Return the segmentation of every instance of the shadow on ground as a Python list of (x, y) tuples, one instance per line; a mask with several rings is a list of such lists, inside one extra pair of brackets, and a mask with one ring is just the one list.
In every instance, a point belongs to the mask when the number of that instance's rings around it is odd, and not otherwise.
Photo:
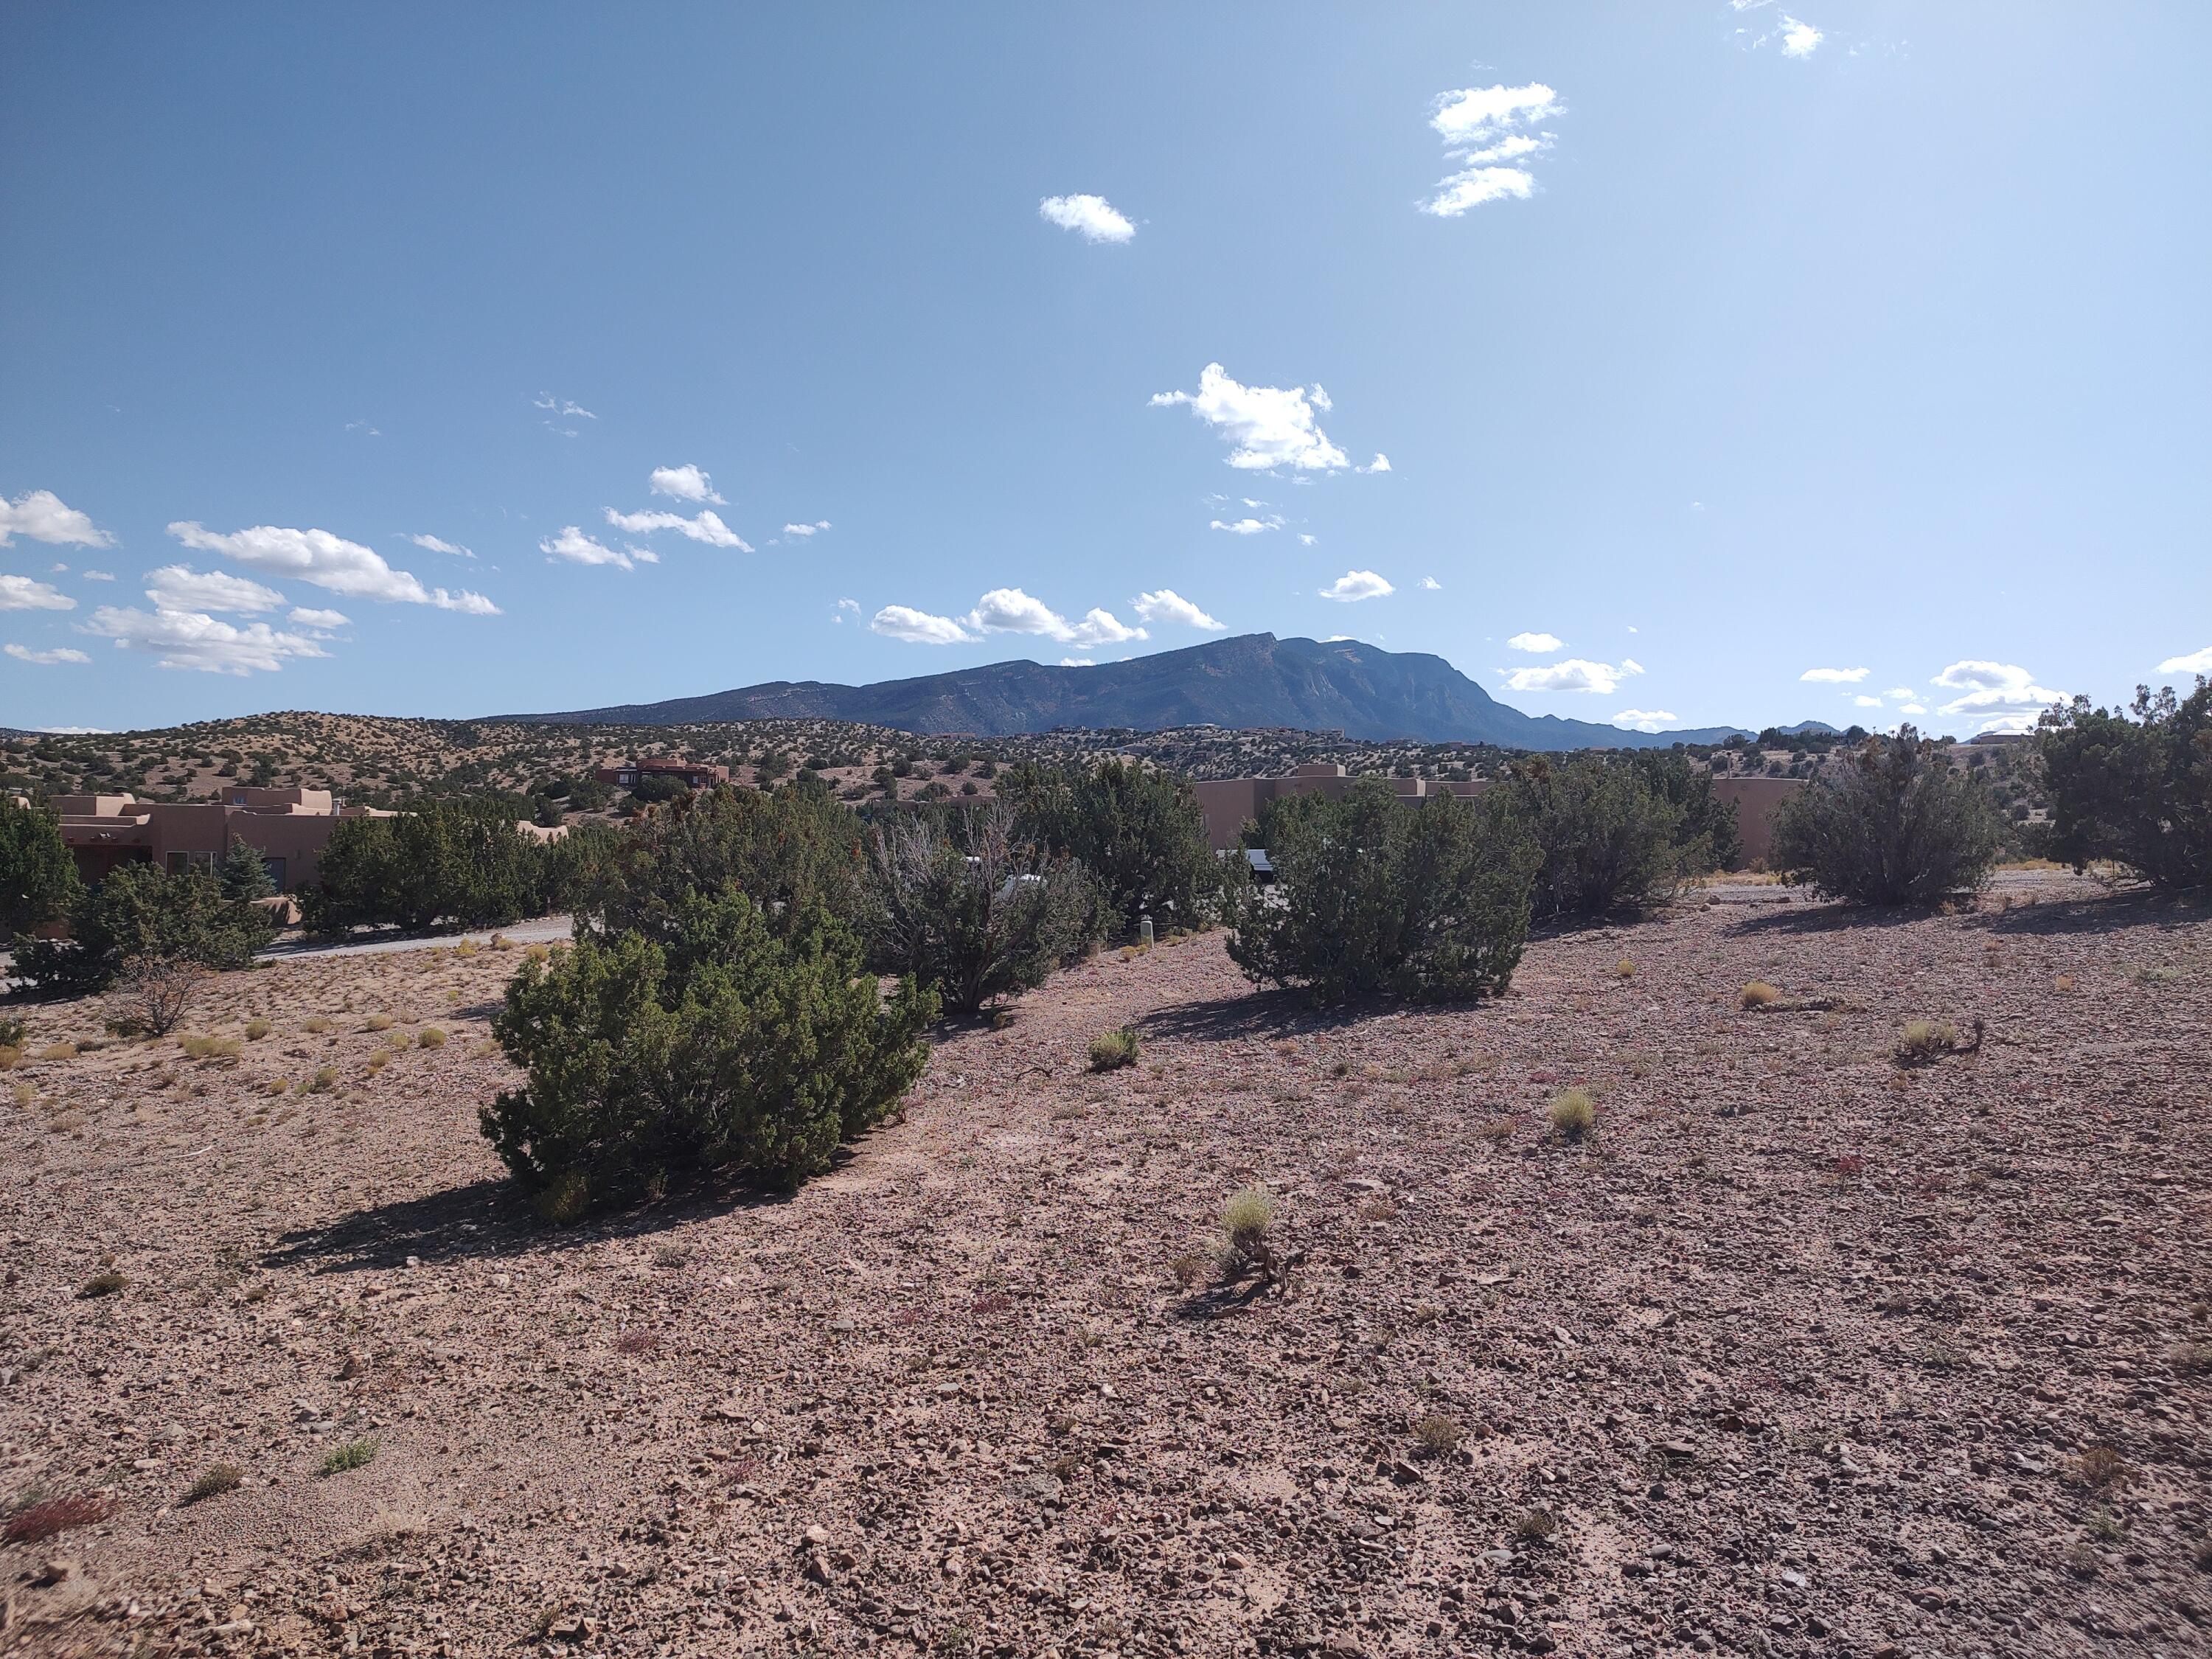
[[(1288, 1036), (1336, 1030), (1357, 1025), (1380, 1014), (1402, 1012), (1409, 1005), (1378, 1001), (1334, 1007), (1316, 1006), (1300, 992), (1291, 990), (1261, 990), (1243, 994), (1172, 1006), (1154, 1011), (1132, 1022), (1142, 1037), (1206, 1042), (1254, 1036)], [(1419, 1006), (1478, 1006), (1437, 1004)]]
[(566, 1228), (544, 1222), (533, 1212), (527, 1194), (507, 1178), (489, 1178), (440, 1192), (371, 1206), (328, 1224), (288, 1231), (261, 1259), (264, 1269), (303, 1268), (318, 1274), (404, 1268), (411, 1257), (422, 1265), (447, 1265), (597, 1244), (611, 1239), (650, 1237), (701, 1219), (783, 1202), (788, 1194), (732, 1177), (695, 1183), (660, 1200), (609, 1211)]

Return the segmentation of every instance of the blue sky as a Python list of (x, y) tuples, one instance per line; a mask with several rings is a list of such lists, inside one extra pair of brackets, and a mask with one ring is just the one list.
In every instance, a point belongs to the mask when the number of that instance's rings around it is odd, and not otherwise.
[(288, 707), (443, 716), (657, 699), (776, 678), (884, 679), (1012, 657), (1103, 660), (1258, 629), (1438, 653), (1522, 708), (1647, 724), (1914, 719), (1960, 733), (2022, 718), (2044, 697), (2212, 673), (2212, 351), (2207, 351), (2212, 8), (1845, 0), (1514, 6), (679, 6), (73, 7), (0, 3), (0, 725), (125, 728)]

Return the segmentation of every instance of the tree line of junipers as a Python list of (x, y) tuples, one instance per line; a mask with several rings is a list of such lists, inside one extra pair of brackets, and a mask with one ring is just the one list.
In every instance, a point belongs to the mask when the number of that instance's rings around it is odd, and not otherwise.
[[(1340, 801), (1310, 794), (1276, 801), (1245, 838), (1267, 851), (1275, 881), (1256, 887), (1243, 855), (1213, 854), (1188, 782), (1131, 762), (1007, 768), (993, 802), (854, 813), (816, 779), (768, 792), (720, 787), (668, 803), (622, 829), (592, 825), (544, 845), (517, 830), (505, 808), (451, 803), (339, 825), (306, 909), (316, 926), (489, 924), (573, 908), (574, 944), (524, 966), (493, 1029), (524, 1079), (482, 1110), (482, 1130), (547, 1216), (563, 1219), (699, 1171), (733, 1168), (790, 1184), (824, 1170), (839, 1146), (887, 1113), (921, 1072), (929, 1025), (1021, 993), (1146, 917), (1168, 932), (1225, 926), (1230, 954), (1255, 981), (1297, 988), (1317, 1000), (1465, 998), (1505, 989), (1532, 927), (1638, 909), (1736, 859), (1735, 814), (1683, 755), (1647, 752), (1519, 759), (1481, 796), (1432, 795), (1409, 808), (1379, 775), (1354, 779)], [(1909, 729), (1863, 744), (1778, 809), (1777, 860), (1838, 898), (1930, 904), (1984, 882), (2002, 844), (2000, 817), (1984, 783)], [(2111, 859), (2167, 887), (2212, 883), (2212, 687), (2185, 698), (2140, 696), (2130, 712), (2075, 706), (2047, 715), (2036, 749), (2055, 805), (2045, 850), (2077, 864)], [(214, 877), (125, 867), (88, 894), (77, 885), (48, 814), (0, 806), (0, 919), (15, 929), (65, 913), (74, 939), (20, 945), (17, 970), (56, 990), (94, 987), (139, 952), (182, 953), (216, 968), (248, 959), (269, 926), (238, 848)]]

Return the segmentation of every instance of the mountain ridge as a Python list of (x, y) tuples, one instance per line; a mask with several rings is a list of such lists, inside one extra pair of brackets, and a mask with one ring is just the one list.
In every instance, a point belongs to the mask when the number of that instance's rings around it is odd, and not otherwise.
[(1500, 702), (1444, 659), (1427, 653), (1395, 653), (1353, 641), (1318, 641), (1261, 633), (1235, 636), (1105, 665), (1063, 667), (1018, 659), (860, 686), (817, 681), (775, 681), (689, 697), (552, 713), (481, 717), (527, 723), (678, 725), (722, 720), (811, 718), (856, 721), (932, 735), (1014, 736), (1066, 728), (1161, 730), (1188, 726), (1341, 731), (1350, 739), (1482, 743), (1522, 750), (1559, 750), (1587, 747), (1639, 748), (1723, 741), (1744, 728), (1720, 726), (1650, 733), (1554, 715), (1531, 715)]

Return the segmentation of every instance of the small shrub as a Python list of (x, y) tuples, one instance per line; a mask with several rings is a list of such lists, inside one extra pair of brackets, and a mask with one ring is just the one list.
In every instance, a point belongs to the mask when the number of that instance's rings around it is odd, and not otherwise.
[(0, 1048), (20, 1049), (27, 1046), (27, 1022), (21, 1018), (0, 1016)]
[(1631, 959), (1623, 957), (1617, 963), (1613, 970), (1615, 977), (1625, 981), (1633, 980), (1637, 971), (1636, 966)]
[(1782, 994), (1778, 988), (1761, 981), (1754, 981), (1746, 984), (1739, 993), (1738, 1006), (1746, 1011), (1768, 1006), (1781, 1000)]
[(214, 1059), (236, 1059), (242, 1054), (243, 1044), (240, 1039), (219, 1037), (205, 1035), (189, 1035), (178, 1039), (179, 1048), (187, 1057), (198, 1060)]
[(2212, 1375), (2212, 1343), (2184, 1341), (2169, 1347), (2166, 1356), (2167, 1364), (2178, 1376)]
[(1285, 1282), (1286, 1269), (1269, 1238), (1277, 1211), (1277, 1200), (1265, 1186), (1255, 1185), (1242, 1189), (1224, 1205), (1221, 1222), (1225, 1241), (1221, 1263), (1225, 1276), (1234, 1279), (1255, 1270), (1279, 1286)]
[(23, 1057), (21, 1048), (12, 1045), (0, 1046), (0, 1071), (13, 1070), (21, 1064)]
[(308, 1033), (317, 1035), (328, 1034), (333, 1028), (333, 1022), (326, 1017), (318, 1015), (311, 1017), (303, 1022), (302, 1030)]
[(108, 1517), (114, 1511), (112, 1504), (94, 1497), (73, 1496), (30, 1503), (15, 1510), (0, 1528), (0, 1540), (10, 1544), (36, 1544), (70, 1529), (95, 1523)]
[(243, 1472), (234, 1465), (219, 1462), (211, 1467), (195, 1481), (184, 1495), (182, 1501), (187, 1504), (196, 1504), (236, 1489), (243, 1481)]
[(380, 1033), (390, 1030), (396, 1022), (389, 1014), (379, 1013), (371, 1016), (364, 1022), (361, 1029), (363, 1033)]
[(79, 1056), (78, 1046), (72, 1042), (64, 1041), (49, 1045), (32, 1054), (34, 1060), (49, 1062), (70, 1060)]
[(1205, 1279), (1209, 1266), (1208, 1258), (1201, 1252), (1188, 1249), (1176, 1255), (1170, 1264), (1170, 1270), (1178, 1285), (1187, 1292), (1195, 1291)]
[(1895, 1057), (1903, 1061), (1925, 1062), (1958, 1048), (1958, 1034), (1954, 1026), (1948, 1021), (1917, 1019), (1905, 1023), (1894, 1048)]
[(248, 1042), (258, 1042), (268, 1036), (273, 1030), (272, 1024), (268, 1019), (257, 1017), (247, 1021), (244, 1028), (244, 1036)]
[(380, 1073), (388, 1064), (391, 1059), (391, 1051), (380, 1048), (371, 1054), (366, 1063), (367, 1069), (373, 1074)]
[(334, 1091), (337, 1084), (337, 1074), (334, 1067), (324, 1066), (317, 1069), (307, 1084), (307, 1091), (315, 1094), (325, 1094)]
[(1100, 1073), (1134, 1065), (1139, 1058), (1139, 1046), (1138, 1036), (1132, 1027), (1125, 1026), (1096, 1035), (1090, 1042), (1087, 1051), (1089, 1070)]
[(1526, 1542), (1540, 1542), (1550, 1540), (1559, 1529), (1556, 1517), (1547, 1508), (1537, 1507), (1523, 1514), (1516, 1523), (1516, 1534)]
[(1448, 1415), (1431, 1413), (1422, 1417), (1414, 1425), (1415, 1438), (1421, 1450), (1431, 1456), (1444, 1456), (1457, 1448), (1464, 1437), (1464, 1431), (1458, 1422)]
[(1586, 1090), (1577, 1087), (1565, 1090), (1553, 1097), (1547, 1109), (1549, 1122), (1554, 1133), (1567, 1141), (1578, 1142), (1589, 1137), (1594, 1130), (1595, 1120), (1595, 1102)]
[(375, 1458), (380, 1444), (374, 1438), (361, 1438), (343, 1443), (331, 1449), (321, 1463), (319, 1472), (321, 1476), (328, 1477), (364, 1468)]
[(441, 1029), (434, 1027), (425, 1027), (416, 1037), (416, 1045), (422, 1049), (435, 1049), (442, 1047), (447, 1040), (447, 1033)]
[(79, 1299), (94, 1299), (118, 1293), (125, 1287), (126, 1280), (119, 1271), (106, 1269), (92, 1276), (79, 1287), (76, 1295)]

